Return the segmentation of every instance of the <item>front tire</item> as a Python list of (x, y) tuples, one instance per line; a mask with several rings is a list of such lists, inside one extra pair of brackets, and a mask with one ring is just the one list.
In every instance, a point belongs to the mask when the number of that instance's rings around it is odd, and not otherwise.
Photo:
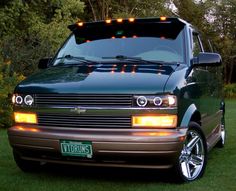
[(20, 154), (17, 151), (13, 150), (13, 153), (14, 159), (17, 165), (22, 171), (27, 172), (35, 172), (39, 170), (41, 166), (40, 163), (40, 162), (35, 161), (31, 161), (22, 159)]
[(182, 182), (188, 182), (193, 181), (201, 177), (204, 173), (207, 161), (207, 148), (206, 141), (205, 137), (200, 128), (199, 124), (195, 123), (196, 122), (192, 122), (189, 124), (189, 128), (186, 135), (186, 139), (183, 145), (183, 147), (177, 162), (176, 167), (175, 167), (178, 180)]

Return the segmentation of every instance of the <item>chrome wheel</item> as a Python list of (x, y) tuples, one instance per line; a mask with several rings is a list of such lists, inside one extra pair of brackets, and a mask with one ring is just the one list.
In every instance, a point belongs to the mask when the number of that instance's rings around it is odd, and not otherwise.
[(205, 166), (205, 155), (206, 151), (205, 150), (204, 141), (200, 133), (194, 129), (190, 129), (187, 133), (186, 141), (185, 142), (179, 158), (179, 164), (180, 170), (182, 175), (185, 180), (190, 181), (195, 179), (201, 176), (202, 173)]

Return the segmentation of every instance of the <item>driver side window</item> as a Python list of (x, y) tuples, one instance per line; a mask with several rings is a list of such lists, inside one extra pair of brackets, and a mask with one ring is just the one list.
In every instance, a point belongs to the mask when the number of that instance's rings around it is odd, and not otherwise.
[(195, 57), (201, 52), (201, 48), (198, 37), (197, 35), (193, 34), (193, 49), (192, 47), (193, 54), (194, 58)]

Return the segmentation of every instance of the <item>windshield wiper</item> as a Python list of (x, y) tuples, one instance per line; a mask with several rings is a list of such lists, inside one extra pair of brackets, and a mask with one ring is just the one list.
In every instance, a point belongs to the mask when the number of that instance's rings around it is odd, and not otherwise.
[[(61, 59), (71, 60), (75, 60), (80, 62), (78, 63), (67, 64), (69, 63), (66, 64), (62, 64), (65, 65), (78, 65), (79, 63), (79, 66), (82, 62), (83, 66), (85, 64), (99, 64), (98, 62), (86, 59), (85, 57), (79, 57), (70, 55), (66, 55), (61, 57), (56, 58), (56, 60), (60, 59), (63, 60)], [(61, 65), (60, 63), (55, 66), (60, 65)]]
[[(126, 61), (135, 62), (139, 62), (152, 63), (150, 64), (157, 63), (152, 61), (142, 59), (141, 57), (131, 57), (123, 55), (118, 55), (114, 57), (102, 57), (102, 59), (115, 59), (121, 61)], [(157, 64), (161, 64), (163, 63), (159, 63)]]
[(142, 59), (141, 57), (131, 57), (123, 55), (118, 55), (114, 57), (102, 57), (102, 59), (115, 59), (121, 61), (139, 62), (142, 62), (150, 64), (166, 65), (179, 65), (179, 63), (166, 62), (162, 61), (154, 61)]

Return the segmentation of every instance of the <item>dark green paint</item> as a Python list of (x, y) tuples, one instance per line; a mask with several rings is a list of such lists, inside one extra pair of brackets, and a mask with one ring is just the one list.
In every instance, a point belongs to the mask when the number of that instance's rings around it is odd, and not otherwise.
[[(140, 72), (132, 73), (128, 71), (123, 73), (119, 70), (112, 73), (110, 68), (105, 71), (101, 71), (102, 66), (97, 68), (90, 73), (83, 71), (83, 73), (79, 71), (80, 67), (79, 66), (63, 67), (52, 67), (38, 73), (28, 78), (21, 83), (16, 87), (16, 92), (21, 93), (28, 93), (32, 94), (39, 93), (84, 93), (105, 94), (103, 93), (112, 94), (152, 94), (163, 93), (165, 85), (169, 77), (176, 67), (175, 65), (173, 66), (167, 67), (168, 72), (158, 74), (158, 69), (155, 73), (145, 72)], [(148, 66), (143, 69), (149, 70)]]

